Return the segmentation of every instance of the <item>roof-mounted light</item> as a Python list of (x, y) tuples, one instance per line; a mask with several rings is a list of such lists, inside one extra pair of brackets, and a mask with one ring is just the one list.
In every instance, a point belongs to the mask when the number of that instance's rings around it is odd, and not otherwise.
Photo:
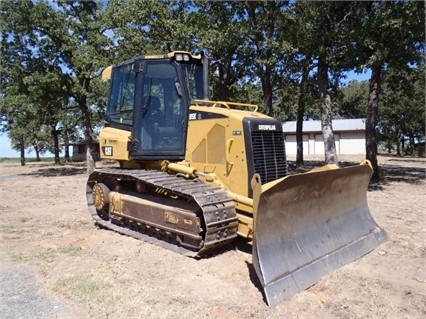
[(190, 61), (190, 57), (189, 54), (181, 53), (175, 53), (175, 55), (174, 56), (176, 61), (181, 62), (183, 61), (188, 62)]

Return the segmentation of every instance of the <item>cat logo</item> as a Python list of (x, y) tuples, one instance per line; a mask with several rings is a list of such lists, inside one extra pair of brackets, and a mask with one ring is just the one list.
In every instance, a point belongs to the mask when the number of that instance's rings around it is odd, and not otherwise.
[(113, 147), (111, 146), (106, 146), (104, 147), (103, 148), (103, 152), (105, 156), (113, 156)]

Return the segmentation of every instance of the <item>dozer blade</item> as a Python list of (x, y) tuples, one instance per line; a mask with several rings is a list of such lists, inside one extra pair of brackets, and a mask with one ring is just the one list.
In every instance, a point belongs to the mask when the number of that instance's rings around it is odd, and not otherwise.
[(269, 306), (273, 306), (316, 283), (321, 277), (363, 256), (388, 239), (386, 232), (377, 225), (370, 213), (367, 203), (367, 190), (372, 171), (369, 161), (364, 161), (361, 165), (342, 168), (329, 165), (306, 173), (287, 176), (279, 180), (262, 185), (259, 176), (255, 175), (252, 181), (254, 196), (254, 220), (253, 265), (264, 289), (264, 295)]

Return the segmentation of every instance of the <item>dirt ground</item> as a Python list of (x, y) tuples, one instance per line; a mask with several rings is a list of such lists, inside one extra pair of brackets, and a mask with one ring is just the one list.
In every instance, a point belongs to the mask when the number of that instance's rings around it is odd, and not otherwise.
[[(207, 318), (426, 318), (426, 250), (425, 246), (426, 158), (413, 158), (379, 157), (385, 180), (368, 191), (369, 206), (375, 220), (387, 231), (390, 239), (371, 253), (327, 276), (312, 287), (270, 309), (264, 301), (252, 268), (250, 254), (237, 248), (207, 259), (195, 260), (162, 248), (95, 227), (86, 208), (85, 189), (86, 176), (84, 165), (50, 166), (46, 163), (32, 164), (22, 167), (17, 164), (0, 164), (0, 318), (16, 318)], [(355, 162), (362, 158), (340, 158), (345, 162)], [(307, 163), (314, 166), (318, 159), (312, 158)]]

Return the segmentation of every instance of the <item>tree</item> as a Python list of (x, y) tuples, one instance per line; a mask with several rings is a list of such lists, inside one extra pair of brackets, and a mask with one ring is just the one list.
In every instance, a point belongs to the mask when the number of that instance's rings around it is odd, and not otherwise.
[(54, 160), (55, 164), (60, 164), (60, 136), (61, 132), (60, 128), (61, 122), (66, 120), (62, 107), (63, 103), (66, 99), (69, 83), (67, 83), (67, 79), (62, 76), (61, 69), (46, 64), (44, 59), (39, 63), (46, 68), (45, 70), (32, 72), (32, 74), (26, 77), (25, 82), (28, 88), (28, 97), (32, 102), (32, 108), (35, 113), (37, 111), (40, 130), (43, 126), (47, 132), (48, 130), (53, 141), (52, 146), (52, 152), (54, 155)]
[(4, 107), (8, 120), (7, 127), (8, 135), (11, 141), (12, 148), (20, 152), (20, 157), (21, 165), (24, 166), (26, 162), (25, 153), (25, 149), (33, 143), (35, 134), (39, 129), (39, 123), (37, 115), (34, 111), (31, 104), (25, 95), (8, 95), (4, 100)]
[[(12, 148), (20, 151), (21, 165), (25, 165), (25, 149), (30, 142), (28, 137), (34, 128), (34, 116), (31, 111), (30, 102), (27, 97), (28, 90), (24, 82), (25, 78), (31, 72), (26, 72), (26, 68), (29, 64), (28, 60), (31, 58), (31, 50), (25, 45), (28, 39), (20, 37), (16, 34), (8, 32), (8, 26), (6, 16), (13, 22), (17, 16), (17, 12), (7, 10), (7, 3), (2, 2), (0, 5), (1, 43), (0, 66), (1, 70), (0, 74), (1, 78), (0, 111), (2, 115), (2, 131), (7, 132), (12, 144)], [(23, 8), (20, 14), (23, 18), (28, 19), (29, 13), (28, 8)]]
[[(348, 36), (352, 21), (350, 17), (353, 15), (352, 3), (348, 2), (296, 2), (292, 8), (293, 16), (292, 30), (294, 34), (292, 37), (301, 55), (310, 58), (310, 62), (313, 66), (311, 68), (316, 70), (317, 92), (321, 102), (321, 119), (326, 163), (338, 163), (332, 125), (332, 118), (335, 113), (332, 109), (331, 89), (337, 84), (342, 72), (349, 69), (351, 60), (348, 51), (349, 38)], [(299, 122), (304, 117), (299, 115)], [(300, 68), (304, 67), (301, 63)]]
[(191, 38), (190, 27), (186, 24), (187, 14), (189, 3), (181, 1), (148, 1), (138, 0), (130, 2), (118, 0), (109, 2), (103, 16), (103, 22), (112, 34), (113, 40), (115, 44), (114, 48), (113, 61), (118, 62), (145, 54), (156, 54), (169, 52), (174, 49), (181, 50), (187, 47), (189, 51), (193, 44), (193, 39)]
[[(108, 54), (108, 50), (112, 43), (105, 33), (106, 29), (102, 25), (102, 19), (100, 19), (100, 4), (93, 1), (78, 1), (73, 2), (58, 2), (60, 10), (57, 21), (67, 21), (67, 25), (68, 33), (74, 34), (72, 37), (66, 36), (60, 37), (64, 34), (49, 34), (48, 28), (44, 29), (44, 33), (48, 35), (61, 54), (61, 60), (65, 64), (67, 69), (71, 70), (73, 85), (68, 95), (74, 100), (80, 111), (85, 142), (87, 149), (86, 153), (89, 172), (93, 171), (96, 152), (93, 136), (93, 129), (92, 114), (99, 112), (103, 113), (105, 103), (104, 92), (98, 84), (92, 82), (100, 82), (100, 72), (102, 68), (110, 58)], [(71, 16), (73, 19), (66, 19)]]
[[(422, 53), (424, 52), (425, 26), (425, 2), (403, 1), (394, 2), (357, 2), (357, 13), (358, 19), (356, 27), (358, 32), (353, 34), (355, 46), (354, 51), (357, 55), (359, 70), (371, 69), (371, 73), (366, 122), (366, 157), (372, 164), (374, 171), (372, 181), (378, 181), (380, 177), (377, 159), (377, 138), (376, 129), (379, 123), (379, 99), (382, 83), (383, 72), (389, 67), (401, 70), (406, 69), (408, 65), (419, 63), (422, 59)], [(392, 39), (392, 48), (388, 42), (382, 39)]]
[[(303, 165), (302, 123), (305, 118), (322, 119), (326, 163), (337, 162), (331, 118), (344, 116), (355, 117), (366, 116), (367, 157), (377, 172), (377, 162), (373, 159), (377, 151), (376, 127), (384, 134), (392, 134), (396, 121), (390, 116), (382, 123), (378, 120), (379, 90), (386, 91), (382, 101), (403, 100), (412, 103), (412, 99), (393, 86), (389, 70), (399, 73), (418, 68), (424, 44), (424, 4), (419, 2), (324, 2), (252, 1), (248, 2), (166, 1), (109, 1), (105, 9), (103, 2), (87, 1), (37, 1), (19, 2), (5, 0), (0, 3), (1, 25), (1, 75), (0, 112), (2, 129), (12, 134), (19, 148), (38, 147), (39, 137), (33, 132), (50, 131), (54, 153), (58, 154), (59, 142), (68, 143), (69, 138), (82, 132), (88, 148), (88, 170), (93, 170), (93, 141), (97, 127), (103, 117), (107, 85), (99, 80), (102, 67), (144, 54), (163, 53), (177, 48), (194, 52), (205, 50), (212, 59), (211, 79), (216, 99), (238, 101), (262, 104), (264, 112), (281, 120), (296, 119), (298, 148), (297, 165)], [(336, 90), (343, 72), (354, 68), (360, 72), (372, 69), (369, 96), (364, 96), (365, 85), (357, 87), (354, 83), (340, 91)], [(412, 144), (418, 136), (418, 123), (401, 121), (396, 124)], [(392, 39), (392, 49), (383, 38)], [(366, 100), (364, 108), (359, 106), (362, 98)], [(383, 85), (383, 75), (389, 77)]]
[[(59, 115), (61, 106), (70, 104), (63, 101), (74, 101), (79, 111), (80, 125), (83, 130), (88, 151), (88, 171), (94, 170), (94, 159), (93, 124), (92, 119), (95, 112), (103, 112), (104, 100), (101, 96), (102, 90), (100, 85), (92, 85), (99, 81), (100, 67), (105, 65), (108, 58), (107, 50), (111, 44), (110, 40), (104, 33), (99, 17), (101, 4), (93, 1), (81, 1), (48, 3), (43, 1), (25, 2), (3, 1), (1, 5), (2, 23), (2, 41), (7, 43), (6, 49), (11, 49), (6, 53), (12, 62), (7, 66), (12, 66), (28, 76), (29, 85), (34, 85), (33, 94), (43, 97), (43, 104), (48, 103), (48, 107), (39, 109), (45, 117), (46, 125), (50, 126), (52, 134), (56, 139), (59, 133), (60, 118), (52, 118), (52, 114)], [(19, 72), (14, 72), (14, 78), (19, 79)], [(20, 51), (12, 50), (18, 44)], [(8, 81), (9, 85), (14, 86), (13, 81)], [(42, 106), (40, 102), (32, 104)], [(40, 73), (33, 74), (34, 69)], [(55, 90), (53, 97), (51, 90)]]
[(340, 117), (345, 118), (364, 118), (366, 114), (366, 102), (368, 97), (369, 87), (369, 81), (359, 81), (353, 80), (349, 82), (347, 86), (344, 86), (339, 89), (337, 94), (336, 101), (339, 107), (336, 112)]
[(192, 47), (205, 50), (211, 60), (210, 75), (210, 83), (213, 89), (213, 99), (218, 100), (252, 101), (253, 97), (248, 97), (251, 87), (247, 86), (243, 89), (245, 83), (241, 83), (247, 67), (241, 56), (241, 49), (244, 45), (245, 38), (242, 29), (242, 22), (237, 18), (235, 14), (238, 4), (234, 1), (196, 1), (197, 10), (195, 10), (188, 15), (189, 20), (188, 23), (191, 35), (194, 40)]
[(248, 84), (244, 93), (241, 87), (246, 84), (241, 82), (246, 69), (239, 50), (243, 47), (244, 36), (241, 31), (241, 22), (236, 19), (235, 11), (238, 3), (231, 1), (218, 2), (196, 1), (191, 3), (183, 2), (157, 1), (135, 1), (123, 6), (121, 1), (112, 1), (108, 5), (105, 15), (107, 26), (113, 31), (114, 39), (118, 46), (115, 61), (119, 62), (143, 54), (164, 53), (173, 49), (190, 51), (196, 53), (202, 50), (206, 52), (211, 61), (210, 77), (215, 99), (220, 100), (235, 100), (241, 98), (246, 99), (246, 92), (254, 92)]
[(296, 125), (296, 141), (297, 145), (296, 164), (298, 168), (303, 166), (304, 161), (303, 156), (303, 123), (306, 107), (307, 98), (308, 92), (307, 88), (309, 79), (309, 67), (308, 62), (310, 59), (308, 56), (304, 61), (305, 63), (302, 62), (302, 74), (300, 84), (300, 90), (298, 99), (298, 103)]
[(246, 74), (251, 81), (259, 81), (262, 88), (264, 113), (272, 117), (276, 116), (273, 106), (274, 102), (274, 93), (281, 87), (284, 82), (286, 70), (287, 56), (292, 50), (284, 34), (286, 18), (289, 2), (287, 1), (249, 1), (247, 2), (239, 2), (237, 13), (238, 19), (242, 21), (243, 33), (245, 40), (241, 58), (247, 61), (243, 64), (247, 65)]
[(406, 154), (413, 155), (415, 140), (420, 141), (424, 138), (425, 130), (425, 111), (424, 102), (425, 83), (424, 81), (425, 67), (423, 62), (419, 67), (412, 67), (405, 70), (395, 70), (389, 67), (384, 73), (382, 91), (382, 95), (381, 116), (378, 129), (380, 139), (386, 142), (387, 147), (390, 152), (394, 144), (396, 144), (397, 155), (401, 155), (404, 150), (404, 142), (407, 137), (409, 144), (406, 149)]

